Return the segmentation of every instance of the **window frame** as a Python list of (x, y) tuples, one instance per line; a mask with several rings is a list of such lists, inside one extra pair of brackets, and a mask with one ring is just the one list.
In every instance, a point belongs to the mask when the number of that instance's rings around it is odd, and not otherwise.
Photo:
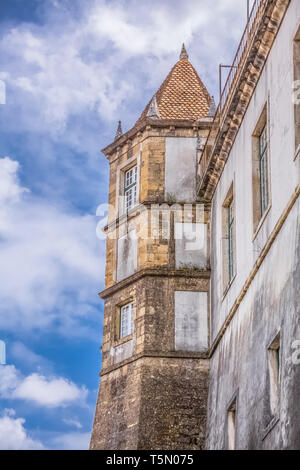
[(269, 167), (268, 160), (268, 141), (267, 122), (266, 122), (258, 138), (258, 142), (259, 150), (258, 148), (259, 163), (259, 167), (260, 199), (260, 213), (261, 219), (266, 211), (269, 205), (269, 184), (268, 165)]
[(223, 300), (226, 295), (236, 276), (236, 225), (235, 202), (235, 198), (234, 181), (232, 181), (223, 203), (222, 206), (222, 236), (221, 240), (222, 246), (221, 245), (222, 265), (222, 288)]
[[(135, 207), (136, 207), (137, 203), (137, 163), (124, 171), (124, 185), (123, 189), (124, 203), (124, 212), (128, 212)], [(129, 206), (128, 202), (129, 200), (133, 201)], [(127, 183), (128, 178), (130, 182), (127, 185)], [(129, 178), (126, 176), (130, 175)], [(129, 198), (130, 195), (130, 200)]]
[(271, 207), (271, 165), (269, 151), (270, 147), (269, 142), (269, 122), (268, 113), (269, 105), (267, 100), (263, 107), (253, 133), (252, 136), (252, 203), (253, 215), (252, 219), (253, 223), (253, 235), (252, 242), (255, 239)]
[(126, 216), (127, 212), (126, 207), (124, 195), (125, 172), (135, 166), (137, 166), (137, 178), (136, 187), (137, 185), (136, 194), (136, 207), (140, 204), (140, 195), (141, 187), (140, 183), (141, 161), (141, 152), (139, 151), (131, 157), (117, 164), (116, 173), (116, 182), (115, 186), (116, 196), (115, 218)]
[(234, 276), (234, 226), (235, 222), (234, 211), (234, 199), (232, 194), (232, 197), (229, 203), (227, 211), (228, 211), (228, 220), (227, 224), (228, 232), (228, 273), (229, 283), (231, 282)]
[[(119, 332), (118, 339), (122, 340), (123, 339), (129, 336), (133, 333), (134, 329), (134, 309), (133, 302), (131, 301), (122, 306), (120, 306), (119, 319)], [(126, 329), (123, 329), (123, 320), (124, 314), (128, 315), (127, 321), (126, 324)], [(131, 310), (126, 310), (129, 308)]]

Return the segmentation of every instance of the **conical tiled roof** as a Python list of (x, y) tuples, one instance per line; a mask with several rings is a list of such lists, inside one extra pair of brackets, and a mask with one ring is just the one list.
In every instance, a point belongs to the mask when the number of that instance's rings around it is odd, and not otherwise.
[(187, 53), (183, 45), (179, 61), (174, 66), (159, 89), (152, 98), (141, 115), (136, 124), (137, 124), (147, 116), (149, 116), (149, 109), (151, 105), (153, 109), (154, 97), (157, 110), (157, 114), (160, 119), (196, 120), (204, 117), (208, 117), (209, 113), (211, 97), (191, 63), (189, 62)]

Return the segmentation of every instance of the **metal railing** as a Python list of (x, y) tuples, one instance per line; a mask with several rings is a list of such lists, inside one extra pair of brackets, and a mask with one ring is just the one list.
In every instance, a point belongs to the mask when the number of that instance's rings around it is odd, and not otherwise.
[(213, 125), (205, 145), (199, 165), (198, 174), (201, 180), (208, 165), (210, 157), (210, 148), (212, 143), (210, 137), (212, 132), (216, 130), (216, 127), (221, 127), (229, 105), (234, 90), (242, 71), (246, 59), (253, 40), (255, 36), (266, 7), (269, 0), (254, 0), (254, 2), (250, 12), (248, 9), (247, 23), (228, 74), (225, 84), (223, 88), (215, 115)]
[(266, 5), (268, 2), (268, 0), (254, 0), (254, 2), (251, 11), (250, 11), (247, 19), (247, 23), (240, 42), (237, 50), (232, 64), (226, 81), (220, 98), (219, 107), (219, 113), (223, 114), (226, 107), (227, 99), (233, 86), (236, 81), (237, 76), (238, 77), (245, 59), (246, 59), (248, 50), (251, 43), (251, 40), (255, 35)]

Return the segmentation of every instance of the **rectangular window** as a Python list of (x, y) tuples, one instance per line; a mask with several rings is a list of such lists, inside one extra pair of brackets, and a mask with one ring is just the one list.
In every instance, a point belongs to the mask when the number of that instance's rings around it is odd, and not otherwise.
[(137, 166), (134, 166), (125, 172), (124, 183), (125, 208), (126, 212), (133, 208), (136, 204), (137, 198)]
[(120, 312), (120, 339), (121, 339), (133, 333), (133, 303), (129, 303), (121, 307)]
[(269, 163), (268, 127), (267, 114), (267, 104), (266, 104), (258, 121), (252, 137), (252, 186), (253, 208), (253, 223), (254, 233), (256, 232), (261, 220), (269, 207), (270, 201)]
[(233, 199), (231, 199), (231, 200), (228, 207), (228, 268), (229, 282), (231, 281), (234, 275), (234, 210)]
[(229, 408), (227, 414), (227, 432), (228, 440), (227, 438), (228, 444), (228, 450), (235, 450), (236, 430), (236, 401), (234, 401)]
[(267, 125), (265, 125), (260, 135), (258, 140), (259, 150), (259, 163), (260, 185), (260, 215), (263, 216), (268, 206), (269, 201), (268, 192), (268, 169), (267, 146)]
[(223, 292), (225, 292), (228, 287), (233, 279), (235, 275), (235, 209), (233, 189), (233, 182), (227, 194), (222, 207), (222, 247), (223, 269)]
[(268, 358), (269, 380), (269, 399), (270, 409), (272, 416), (275, 416), (278, 410), (279, 398), (280, 371), (280, 334), (278, 334), (271, 344), (268, 349)]

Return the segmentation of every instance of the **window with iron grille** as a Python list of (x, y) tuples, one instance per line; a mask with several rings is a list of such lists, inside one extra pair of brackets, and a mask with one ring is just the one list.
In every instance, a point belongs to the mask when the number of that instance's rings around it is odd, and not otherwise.
[(268, 168), (267, 145), (267, 126), (265, 125), (259, 137), (259, 164), (260, 186), (260, 203), (261, 217), (265, 212), (269, 204), (268, 177)]
[(121, 339), (129, 335), (133, 332), (133, 303), (129, 303), (121, 307), (120, 312), (120, 339)]
[(136, 204), (137, 198), (137, 166), (134, 166), (125, 172), (124, 183), (125, 208), (126, 212), (133, 208)]
[(229, 282), (231, 281), (234, 275), (234, 209), (233, 198), (230, 202), (227, 211), (228, 209), (228, 270)]

